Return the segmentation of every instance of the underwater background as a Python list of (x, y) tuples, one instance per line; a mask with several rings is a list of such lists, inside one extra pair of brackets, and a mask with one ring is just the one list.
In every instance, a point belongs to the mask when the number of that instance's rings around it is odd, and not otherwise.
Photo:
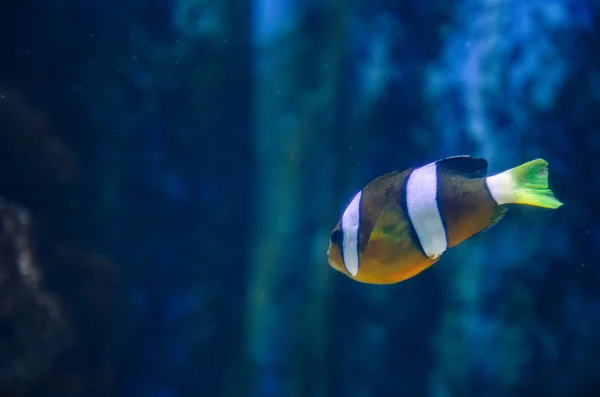
[[(318, 1), (314, 0), (3, 0), (0, 4), (0, 397), (200, 396), (296, 397), (431, 396), (600, 396), (600, 1), (590, 0)], [(556, 211), (523, 206), (512, 209), (498, 225), (446, 252), (437, 265), (402, 283), (384, 286), (357, 283), (328, 266), (326, 253), (330, 233), (353, 194), (375, 176), (459, 154), (484, 157), (492, 174), (541, 156), (550, 163), (550, 187), (565, 205)]]

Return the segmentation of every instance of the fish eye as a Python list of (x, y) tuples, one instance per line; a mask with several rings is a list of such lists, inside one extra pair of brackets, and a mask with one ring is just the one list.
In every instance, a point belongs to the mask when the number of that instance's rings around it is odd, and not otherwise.
[(343, 240), (343, 234), (342, 230), (338, 229), (337, 229), (333, 231), (330, 237), (330, 239), (332, 243), (337, 245), (341, 245)]

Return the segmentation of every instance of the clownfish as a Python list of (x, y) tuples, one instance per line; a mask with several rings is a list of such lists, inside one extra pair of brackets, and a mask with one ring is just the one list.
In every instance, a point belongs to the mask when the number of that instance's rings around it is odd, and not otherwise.
[(534, 160), (492, 176), (486, 176), (488, 165), (485, 159), (462, 156), (455, 156), (442, 159), (423, 166), (389, 173), (372, 180), (352, 198), (331, 234), (327, 253), (330, 266), (357, 281), (372, 284), (393, 284), (411, 278), (434, 264), (446, 250), (495, 225), (507, 212), (506, 204), (520, 204), (555, 209), (563, 205), (548, 187), (548, 163), (542, 159)]

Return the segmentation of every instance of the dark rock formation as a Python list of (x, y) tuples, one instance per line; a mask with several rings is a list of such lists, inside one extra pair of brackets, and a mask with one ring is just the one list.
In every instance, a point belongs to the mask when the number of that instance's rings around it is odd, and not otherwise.
[(27, 210), (0, 198), (0, 352), (0, 388), (20, 389), (27, 382), (37, 378), (44, 372), (48, 370), (56, 356), (66, 347), (69, 340), (69, 325), (62, 311), (59, 299), (44, 289), (42, 283), (42, 275), (32, 240), (31, 217)]

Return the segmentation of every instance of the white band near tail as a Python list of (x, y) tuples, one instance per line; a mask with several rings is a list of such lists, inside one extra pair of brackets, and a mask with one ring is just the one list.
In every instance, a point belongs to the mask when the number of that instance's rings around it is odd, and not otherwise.
[(406, 187), (406, 195), (408, 214), (414, 227), (423, 250), (427, 256), (434, 259), (440, 256), (447, 248), (447, 237), (438, 206), (437, 201), (437, 167), (436, 163), (431, 163), (420, 168), (415, 169), (410, 175)]
[(358, 272), (359, 267), (358, 246), (359, 240), (360, 206), (362, 191), (359, 191), (355, 196), (344, 212), (341, 221), (341, 226), (343, 233), (343, 241), (342, 245), (343, 255), (343, 261), (346, 268), (352, 276), (356, 276)]
[(500, 205), (514, 202), (515, 198), (514, 192), (515, 188), (515, 183), (510, 173), (511, 169), (507, 171), (503, 172), (486, 178), (486, 183), (489, 191), (496, 203)]

